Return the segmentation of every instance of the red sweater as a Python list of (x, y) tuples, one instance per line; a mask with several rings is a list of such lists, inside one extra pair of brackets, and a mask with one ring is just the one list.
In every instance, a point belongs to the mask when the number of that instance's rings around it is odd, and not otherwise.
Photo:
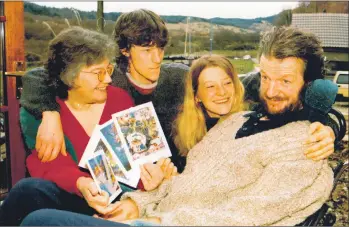
[[(83, 176), (90, 177), (88, 173), (81, 171), (78, 166), (73, 160), (69, 154), (66, 157), (60, 154), (56, 159), (50, 162), (44, 163), (39, 160), (37, 151), (32, 149), (32, 154), (28, 156), (26, 162), (29, 172), (32, 177), (36, 177), (52, 181), (58, 185), (61, 188), (71, 193), (74, 193), (81, 196), (81, 192), (77, 189), (76, 182), (78, 178)], [(70, 140), (75, 150), (79, 162), (90, 138), (86, 133), (81, 125), (65, 104), (63, 100), (57, 98), (57, 103), (59, 104), (61, 109), (60, 114), (64, 135)], [(126, 91), (116, 87), (108, 86), (107, 93), (107, 100), (100, 119), (99, 124), (102, 124), (111, 119), (111, 115), (115, 113), (129, 108), (134, 106), (133, 100)]]

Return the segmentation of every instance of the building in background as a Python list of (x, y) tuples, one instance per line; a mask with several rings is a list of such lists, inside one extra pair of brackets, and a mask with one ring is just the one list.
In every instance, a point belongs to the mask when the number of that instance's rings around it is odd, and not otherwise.
[(292, 26), (299, 28), (303, 30), (312, 32), (318, 36), (322, 42), (322, 45), (324, 49), (326, 60), (329, 62), (330, 70), (327, 75), (328, 79), (332, 79), (336, 71), (349, 71), (349, 57), (348, 22), (348, 14), (319, 13), (295, 13), (292, 17)]

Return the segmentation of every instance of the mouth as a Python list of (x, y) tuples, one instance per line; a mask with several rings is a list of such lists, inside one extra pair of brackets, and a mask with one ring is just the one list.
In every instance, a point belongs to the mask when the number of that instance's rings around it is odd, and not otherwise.
[(231, 99), (229, 98), (223, 98), (225, 99), (221, 99), (213, 101), (214, 103), (218, 104), (222, 104), (227, 102)]
[(94, 89), (101, 91), (104, 91), (108, 88), (106, 87), (98, 87)]

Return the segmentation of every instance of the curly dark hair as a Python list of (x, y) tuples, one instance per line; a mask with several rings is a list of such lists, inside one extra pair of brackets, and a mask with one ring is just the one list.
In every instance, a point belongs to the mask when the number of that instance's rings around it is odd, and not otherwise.
[(125, 49), (129, 51), (132, 45), (147, 46), (151, 46), (155, 45), (158, 47), (163, 48), (167, 45), (168, 41), (168, 31), (166, 27), (165, 23), (158, 15), (153, 12), (149, 10), (143, 9), (138, 10), (127, 13), (124, 13), (117, 19), (114, 31), (114, 37), (117, 44), (118, 48), (116, 55), (116, 62), (118, 66), (122, 72), (126, 72), (128, 68), (128, 58), (121, 53), (121, 50)]
[(268, 31), (262, 34), (259, 51), (259, 58), (263, 55), (266, 57), (272, 56), (278, 59), (283, 59), (289, 57), (295, 57), (303, 59), (305, 64), (304, 79), (305, 82), (309, 82), (318, 79), (323, 79), (324, 77), (325, 69), (324, 52), (320, 41), (314, 34), (306, 32), (294, 27), (287, 27), (284, 26), (280, 27), (274, 27)]

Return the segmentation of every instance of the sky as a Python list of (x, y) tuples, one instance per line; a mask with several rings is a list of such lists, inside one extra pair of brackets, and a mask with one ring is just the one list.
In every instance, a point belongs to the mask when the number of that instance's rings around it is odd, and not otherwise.
[[(104, 1), (104, 12), (128, 12), (136, 9), (143, 8), (151, 10), (160, 15), (170, 15), (193, 16), (205, 18), (209, 19), (214, 17), (229, 18), (239, 18), (250, 19), (260, 17), (265, 17), (277, 14), (278, 13), (285, 9), (295, 8), (299, 2), (293, 1), (295, 2), (112, 2)], [(59, 8), (70, 7), (84, 11), (97, 11), (97, 2), (93, 2), (33, 2), (40, 5)]]

